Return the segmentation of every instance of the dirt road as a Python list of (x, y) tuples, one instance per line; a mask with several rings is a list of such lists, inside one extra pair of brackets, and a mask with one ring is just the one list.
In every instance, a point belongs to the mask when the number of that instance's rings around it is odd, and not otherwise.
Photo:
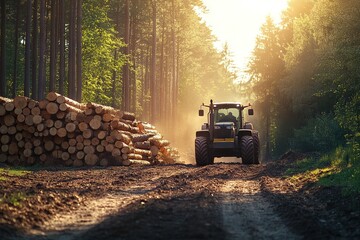
[(14, 187), (28, 196), (21, 205), (16, 207), (9, 204), (0, 204), (0, 233), (4, 239), (178, 239), (299, 239), (311, 237), (318, 238), (345, 238), (359, 236), (355, 225), (347, 224), (349, 219), (338, 220), (343, 216), (341, 212), (329, 213), (327, 207), (320, 204), (322, 199), (318, 196), (318, 202), (312, 199), (314, 195), (304, 194), (281, 177), (282, 166), (278, 163), (265, 165), (251, 166), (233, 163), (218, 163), (213, 165), (199, 168), (191, 165), (153, 166), (141, 166), (82, 169), (40, 170), (22, 177), (11, 177), (12, 185), (1, 182), (2, 192), (14, 191)]

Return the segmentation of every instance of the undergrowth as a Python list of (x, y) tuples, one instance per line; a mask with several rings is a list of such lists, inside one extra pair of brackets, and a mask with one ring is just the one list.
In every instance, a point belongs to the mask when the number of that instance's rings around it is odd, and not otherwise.
[(360, 193), (360, 161), (358, 151), (351, 146), (339, 147), (333, 151), (320, 157), (319, 159), (315, 158), (306, 158), (297, 162), (289, 169), (285, 173), (291, 180), (304, 179), (304, 178), (316, 183), (321, 186), (332, 186), (341, 187), (345, 195), (358, 194)]
[(24, 168), (0, 168), (0, 181), (4, 181), (5, 180), (9, 177), (14, 176), (23, 176), (31, 172), (31, 171), (23, 169)]
[(18, 206), (22, 204), (20, 203), (27, 198), (26, 197), (25, 193), (21, 192), (14, 192), (16, 193), (6, 194), (6, 193), (1, 197), (0, 198), (0, 203), (5, 203), (10, 204), (14, 206)]

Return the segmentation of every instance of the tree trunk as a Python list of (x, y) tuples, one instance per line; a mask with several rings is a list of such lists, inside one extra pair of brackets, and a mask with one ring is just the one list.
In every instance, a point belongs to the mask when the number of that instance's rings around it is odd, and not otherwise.
[(38, 99), (38, 93), (37, 74), (37, 68), (38, 48), (38, 16), (37, 18), (38, 12), (38, 0), (34, 0), (33, 7), (33, 20), (32, 47), (32, 88), (31, 95), (33, 99)]
[(77, 36), (76, 40), (77, 44), (76, 45), (77, 49), (76, 54), (76, 71), (77, 87), (76, 98), (78, 102), (81, 102), (82, 98), (82, 0), (78, 0), (77, 9)]
[(64, 94), (65, 71), (65, 9), (64, 2), (63, 0), (59, 0), (59, 22), (58, 20), (59, 26), (59, 38), (60, 42), (59, 53), (60, 57), (59, 76), (59, 94)]
[(56, 12), (57, 5), (56, 0), (51, 0), (51, 30), (50, 41), (51, 39), (50, 48), (50, 76), (49, 87), (49, 91), (55, 91), (56, 69), (56, 49), (57, 45), (56, 30), (56, 26), (57, 10)]
[(38, 89), (38, 99), (43, 99), (44, 97), (45, 90), (46, 72), (45, 60), (46, 42), (46, 30), (45, 13), (46, 9), (45, 0), (40, 0), (40, 30), (39, 51), (39, 66), (38, 71), (39, 69)]
[(132, 56), (132, 67), (134, 70), (133, 72), (132, 70), (131, 87), (131, 109), (129, 109), (133, 112), (136, 112), (137, 98), (137, 86), (136, 71), (135, 70), (137, 66), (136, 65), (136, 40), (137, 34), (136, 36), (137, 24), (137, 15), (136, 8), (138, 4), (138, 0), (134, 0), (132, 8), (133, 8), (132, 15), (131, 28), (132, 38), (131, 42)]
[(170, 113), (170, 118), (169, 122), (176, 122), (175, 113), (176, 115), (177, 101), (177, 95), (178, 91), (177, 76), (176, 60), (177, 53), (179, 56), (179, 45), (178, 47), (178, 51), (176, 51), (176, 45), (175, 24), (175, 4), (174, 0), (172, 0), (172, 25), (171, 29), (172, 41), (172, 68), (171, 73), (172, 71), (172, 77), (170, 86), (172, 86), (170, 93), (170, 98), (173, 98), (169, 101), (171, 102), (169, 111)]
[[(113, 70), (112, 77), (112, 89), (111, 93), (112, 99), (112, 107), (116, 107), (116, 86), (117, 86), (116, 84), (118, 75), (117, 73), (118, 69), (114, 68)], [(120, 14), (120, 3), (119, 1), (116, 5), (115, 18), (115, 26), (116, 30), (118, 33), (117, 37), (120, 37), (120, 22), (119, 18)], [(115, 65), (118, 59), (118, 49), (114, 49), (114, 63)]]
[[(130, 110), (130, 75), (129, 62), (127, 61), (124, 66), (123, 69), (123, 88), (122, 86), (123, 92), (123, 99), (122, 97), (123, 104), (123, 108), (126, 112)], [(126, 45), (124, 48), (124, 55), (129, 56), (130, 28), (129, 0), (125, 0), (125, 28), (124, 41)]]
[[(148, 45), (146, 53), (145, 67), (144, 82), (143, 92), (143, 96), (149, 96), (150, 92), (150, 46)], [(148, 121), (150, 121), (150, 103), (148, 99), (143, 98), (144, 113), (143, 119), (145, 119)]]
[(6, 50), (5, 46), (6, 36), (5, 37), (6, 29), (6, 7), (5, 0), (1, 0), (1, 6), (0, 4), (1, 10), (1, 34), (0, 47), (1, 53), (0, 62), (1, 64), (0, 69), (0, 96), (6, 96)]
[(17, 94), (16, 95), (17, 89), (17, 82), (18, 64), (18, 54), (19, 36), (19, 24), (20, 12), (19, 14), (20, 8), (20, 1), (18, 0), (16, 2), (16, 15), (15, 17), (16, 21), (15, 26), (14, 45), (14, 63), (13, 61), (14, 67), (13, 77), (12, 94), (13, 99)]
[(164, 97), (165, 92), (164, 87), (165, 86), (164, 81), (164, 46), (165, 26), (165, 17), (163, 14), (162, 18), (161, 35), (161, 51), (159, 69), (160, 67), (159, 80), (160, 90), (159, 103), (160, 103), (158, 107), (159, 107), (159, 113), (158, 115), (161, 120), (163, 120), (164, 114), (164, 107), (166, 103)]
[[(111, 106), (114, 107), (116, 107), (116, 101), (115, 103), (116, 97), (116, 85), (117, 77), (117, 73), (116, 69), (113, 70), (112, 79), (112, 89), (111, 93), (112, 97), (112, 102)], [(115, 48), (114, 53), (114, 62), (118, 61), (117, 60), (117, 51)]]
[(266, 161), (270, 160), (271, 156), (270, 143), (270, 124), (270, 113), (271, 115), (270, 108), (270, 97), (268, 96), (267, 95), (265, 104), (267, 105), (265, 113), (265, 133), (266, 142), (265, 149), (265, 161)]
[(152, 11), (153, 9), (152, 18), (152, 24), (153, 28), (152, 37), (152, 45), (151, 64), (151, 68), (150, 89), (151, 100), (150, 113), (150, 118), (152, 123), (156, 125), (156, 115), (158, 114), (157, 110), (157, 106), (156, 95), (157, 94), (156, 89), (157, 84), (156, 83), (156, 25), (157, 17), (156, 10), (157, 12), (156, 4), (156, 0), (153, 0), (152, 5)]
[(75, 27), (76, 23), (76, 0), (70, 0), (70, 13), (69, 34), (69, 50), (68, 71), (68, 96), (72, 99), (76, 100), (76, 84), (75, 86), (76, 80), (76, 28)]

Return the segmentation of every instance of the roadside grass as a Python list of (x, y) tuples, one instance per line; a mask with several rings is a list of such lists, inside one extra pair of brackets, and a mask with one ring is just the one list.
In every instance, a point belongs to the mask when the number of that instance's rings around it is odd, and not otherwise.
[[(21, 176), (27, 175), (28, 174), (32, 172), (31, 169), (27, 168), (16, 167), (12, 168), (8, 168), (0, 167), (0, 181), (5, 181), (12, 177)], [(0, 194), (0, 204), (6, 203), (14, 206), (18, 206), (21, 205), (21, 202), (26, 199), (26, 194), (22, 192), (15, 192), (11, 193), (6, 193), (2, 194), (2, 197)]]
[(8, 177), (15, 176), (23, 176), (27, 174), (31, 173), (31, 170), (30, 170), (23, 168), (6, 168), (0, 167), (0, 181), (4, 181), (8, 179)]
[(0, 198), (0, 204), (1, 204), (5, 203), (10, 204), (14, 206), (20, 206), (22, 201), (26, 199), (26, 197), (25, 193), (21, 192), (14, 192), (16, 193), (6, 194), (6, 193), (1, 197)]
[(360, 160), (357, 155), (349, 145), (348, 147), (339, 147), (333, 152), (323, 155), (319, 159), (313, 158), (306, 158), (295, 163), (285, 172), (285, 176), (295, 181), (301, 179), (305, 179), (315, 183), (321, 186), (334, 186), (341, 187), (345, 195), (360, 194)]

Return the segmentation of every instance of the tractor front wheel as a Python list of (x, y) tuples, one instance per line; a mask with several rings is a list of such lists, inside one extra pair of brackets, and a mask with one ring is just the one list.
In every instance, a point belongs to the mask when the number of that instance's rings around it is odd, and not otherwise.
[(208, 141), (205, 137), (197, 137), (195, 140), (195, 149), (196, 165), (199, 166), (203, 166), (207, 165), (212, 164), (214, 163), (214, 159), (211, 154), (209, 150)]

